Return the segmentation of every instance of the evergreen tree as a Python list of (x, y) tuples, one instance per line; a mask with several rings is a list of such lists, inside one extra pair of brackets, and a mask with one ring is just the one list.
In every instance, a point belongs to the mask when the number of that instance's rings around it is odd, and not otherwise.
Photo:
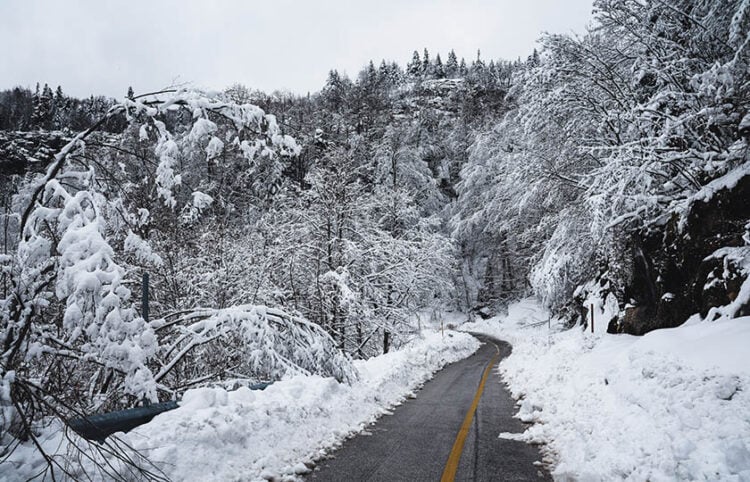
[(378, 81), (378, 76), (377, 71), (372, 60), (371, 59), (365, 71), (365, 74), (367, 83), (373, 86), (377, 85)]
[(429, 56), (428, 48), (424, 48), (422, 63), (422, 75), (426, 77), (430, 76), (432, 73), (432, 67), (431, 62)]
[(63, 92), (61, 86), (58, 85), (55, 91), (54, 98), (52, 104), (52, 118), (51, 122), (54, 129), (63, 129), (68, 127), (68, 101)]
[(34, 93), (32, 99), (32, 107), (33, 109), (31, 117), (31, 123), (32, 127), (36, 128), (40, 125), (42, 121), (41, 116), (41, 97), (40, 86), (37, 81)]
[(487, 75), (486, 77), (489, 84), (493, 85), (496, 83), (498, 76), (498, 72), (497, 67), (494, 61), (495, 60), (491, 60), (487, 68)]
[(390, 66), (386, 62), (384, 58), (380, 64), (378, 68), (378, 81), (383, 85), (390, 85), (391, 81), (390, 70)]
[(445, 72), (446, 76), (450, 78), (455, 77), (458, 73), (459, 66), (458, 65), (458, 61), (455, 53), (453, 49), (450, 50), (445, 66)]
[(39, 89), (39, 85), (38, 83), (34, 99), (34, 110), (32, 116), (32, 123), (35, 128), (40, 129), (49, 129), (51, 125), (53, 110), (53, 103), (54, 95), (48, 84), (45, 84), (40, 93)]
[(473, 81), (478, 82), (484, 83), (486, 80), (486, 66), (481, 58), (481, 54), (480, 50), (477, 50), (477, 57), (476, 61), (472, 63), (470, 73), (470, 77)]
[(422, 70), (422, 66), (419, 54), (415, 49), (412, 56), (412, 60), (407, 64), (407, 74), (412, 77), (420, 77)]
[(440, 79), (445, 78), (446, 74), (439, 53), (436, 56), (435, 62), (433, 70), (434, 70), (433, 75), (434, 73), (435, 78)]
[(466, 63), (464, 59), (465, 58), (461, 58), (460, 64), (458, 69), (458, 73), (459, 77), (465, 78), (468, 74), (468, 71)]
[(50, 102), (51, 104), (53, 97), (54, 99), (54, 94), (52, 90), (46, 82), (42, 91), (42, 97), (44, 102), (49, 104)]
[(350, 83), (349, 79), (342, 77), (337, 70), (334, 69), (329, 72), (328, 78), (322, 92), (324, 102), (333, 112), (341, 112), (345, 100), (347, 88)]
[(403, 79), (403, 71), (399, 65), (395, 62), (391, 62), (388, 66), (389, 78), (389, 82), (391, 86), (395, 86), (400, 84)]
[(34, 100), (34, 94), (31, 90), (19, 87), (17, 87), (11, 90), (0, 92), (0, 130), (25, 130), (29, 128), (31, 116), (33, 112)]

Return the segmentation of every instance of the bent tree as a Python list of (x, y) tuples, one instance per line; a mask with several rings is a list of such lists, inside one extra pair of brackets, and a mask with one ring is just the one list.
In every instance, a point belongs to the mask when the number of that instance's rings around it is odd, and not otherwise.
[[(197, 241), (189, 235), (205, 212), (213, 211), (214, 219), (266, 202), (279, 187), (285, 163), (300, 152), (293, 138), (283, 134), (274, 117), (254, 105), (234, 103), (196, 91), (166, 91), (123, 99), (91, 127), (75, 136), (53, 159), (45, 173), (27, 178), (14, 199), (11, 233), (17, 237), (15, 251), (0, 258), (0, 266), (10, 286), (0, 304), (0, 456), (7, 458), (21, 442), (28, 441), (43, 453), (48, 465), (42, 469), (78, 478), (81, 471), (95, 470), (109, 478), (161, 478), (157, 470), (115, 438), (100, 446), (90, 446), (70, 435), (71, 456), (49, 454), (37, 436), (40, 424), (64, 424), (72, 417), (94, 411), (127, 407), (142, 401), (173, 399), (182, 390), (203, 383), (231, 380), (238, 382), (277, 378), (288, 373), (319, 373), (350, 382), (356, 375), (347, 358), (337, 350), (332, 339), (320, 327), (281, 311), (254, 306), (200, 308), (185, 295), (167, 246)], [(150, 322), (138, 314), (132, 293), (143, 270), (153, 270), (159, 294), (153, 303), (162, 316)], [(129, 125), (119, 137), (98, 130), (114, 117), (124, 117)]]

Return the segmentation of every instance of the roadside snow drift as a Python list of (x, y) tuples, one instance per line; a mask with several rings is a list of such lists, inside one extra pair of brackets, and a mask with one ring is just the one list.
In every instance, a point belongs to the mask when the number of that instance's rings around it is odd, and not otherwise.
[[(275, 383), (263, 391), (254, 391), (244, 388), (232, 391), (216, 388), (201, 388), (186, 392), (178, 409), (159, 415), (151, 422), (127, 434), (119, 434), (122, 439), (147, 457), (172, 480), (293, 480), (310, 471), (314, 461), (335, 449), (345, 438), (362, 430), (391, 408), (401, 403), (443, 366), (466, 357), (478, 349), (480, 342), (466, 333), (446, 332), (444, 337), (439, 333), (431, 333), (406, 345), (403, 349), (364, 361), (355, 361), (360, 377), (350, 386), (332, 379), (315, 376), (299, 376)], [(0, 480), (25, 480), (42, 462), (27, 446), (14, 453), (10, 462), (17, 470), (13, 473), (0, 473)], [(45, 446), (59, 451), (63, 437), (58, 433), (47, 436)]]
[(554, 319), (549, 330), (547, 324), (548, 314), (532, 300), (525, 300), (510, 307), (508, 315), (462, 327), (487, 333), (512, 342), (513, 354), (501, 363), (499, 369), (520, 405), (518, 417), (525, 422), (536, 422), (523, 434), (500, 434), (505, 437), (545, 444), (555, 480), (603, 481), (614, 480), (719, 480), (750, 481), (750, 317), (684, 325), (678, 328), (658, 330), (641, 337), (583, 332), (579, 327), (563, 332)]

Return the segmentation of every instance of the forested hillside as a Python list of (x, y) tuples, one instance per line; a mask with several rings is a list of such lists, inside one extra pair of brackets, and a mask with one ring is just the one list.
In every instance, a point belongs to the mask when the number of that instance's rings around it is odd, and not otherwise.
[[(350, 359), (376, 356), (413, 338), (422, 319), (440, 311), (461, 311), (484, 316), (502, 311), (508, 302), (533, 294), (572, 324), (586, 324), (592, 314), (611, 331), (638, 334), (695, 319), (744, 316), (750, 307), (750, 2), (729, 0), (629, 1), (597, 0), (591, 28), (584, 36), (546, 35), (527, 60), (460, 59), (452, 52), (415, 51), (408, 65), (372, 61), (353, 78), (333, 69), (320, 91), (303, 96), (282, 92), (262, 93), (238, 83), (219, 93), (170, 88), (157, 93), (129, 92), (121, 99), (73, 99), (48, 87), (0, 91), (0, 185), (2, 189), (2, 295), (0, 299), (3, 429), (22, 439), (30, 435), (31, 422), (43, 417), (171, 399), (189, 388), (211, 384), (238, 385), (279, 378), (288, 373), (322, 373), (344, 381), (357, 378)], [(140, 302), (145, 273), (150, 277), (149, 317)]]
[(512, 110), (490, 131), (479, 135), (472, 144), (470, 159), (462, 172), (455, 209), (454, 237), (481, 243), (488, 259), (504, 259), (552, 309), (571, 309), (570, 318), (576, 321), (580, 304), (589, 309), (592, 301), (612, 330), (641, 334), (651, 329), (679, 324), (695, 313), (712, 318), (746, 314), (748, 299), (746, 248), (748, 236), (748, 101), (748, 25), (750, 13), (746, 2), (601, 2), (597, 2), (596, 22), (585, 37), (545, 36), (541, 63), (519, 71), (507, 100)]

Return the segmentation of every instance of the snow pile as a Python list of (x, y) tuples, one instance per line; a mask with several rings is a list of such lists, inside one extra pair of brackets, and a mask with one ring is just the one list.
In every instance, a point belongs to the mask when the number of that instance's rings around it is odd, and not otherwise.
[(510, 307), (509, 315), (463, 326), (473, 331), (482, 331), (513, 342), (513, 354), (501, 363), (500, 369), (514, 396), (520, 400), (519, 419), (535, 423), (523, 434), (504, 434), (500, 436), (546, 444), (553, 466), (552, 475), (559, 480), (750, 480), (750, 351), (750, 317), (684, 325), (677, 328), (653, 331), (642, 337), (587, 333), (578, 328), (562, 332), (555, 319), (547, 326), (548, 314), (529, 299)]
[(349, 436), (360, 431), (403, 400), (446, 364), (462, 359), (474, 352), (480, 346), (476, 339), (464, 333), (448, 333), (444, 338), (439, 334), (430, 334), (398, 351), (356, 363), (361, 378), (351, 386), (318, 376), (298, 376), (272, 385), (262, 392), (244, 389), (228, 392), (222, 389), (197, 389), (186, 393), (179, 409), (159, 416), (150, 423), (126, 435), (126, 440), (158, 464), (175, 480), (234, 480), (240, 477), (251, 480), (306, 473), (314, 460), (323, 456)]
[[(394, 406), (401, 403), (443, 366), (466, 357), (478, 349), (479, 341), (465, 333), (446, 332), (444, 337), (439, 333), (430, 333), (408, 344), (401, 350), (355, 363), (361, 377), (351, 385), (339, 383), (334, 379), (317, 376), (296, 376), (274, 384), (262, 391), (252, 391), (246, 388), (230, 391), (218, 388), (201, 388), (186, 392), (178, 409), (159, 415), (151, 422), (127, 434), (120, 434), (123, 441), (140, 451), (173, 480), (294, 480), (311, 469), (315, 460), (323, 457), (341, 444), (344, 439), (362, 430)], [(2, 473), (0, 480), (24, 480), (39, 461), (37, 455), (30, 459), (31, 447), (24, 447), (14, 453), (11, 462), (17, 470), (14, 474)], [(64, 437), (58, 433), (46, 440), (49, 449), (56, 450)]]

